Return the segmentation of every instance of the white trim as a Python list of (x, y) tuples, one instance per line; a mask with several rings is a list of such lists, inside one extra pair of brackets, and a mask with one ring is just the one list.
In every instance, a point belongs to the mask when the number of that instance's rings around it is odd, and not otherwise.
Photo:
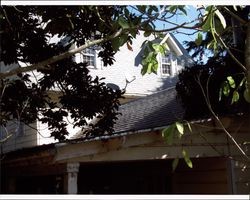
[(160, 44), (162, 44), (166, 42), (170, 48), (170, 50), (173, 50), (177, 56), (182, 56), (183, 54), (183, 53), (172, 37), (168, 32), (165, 37), (163, 39)]
[[(163, 62), (163, 57), (165, 56), (161, 55), (160, 54), (159, 59), (160, 71), (161, 77), (169, 77), (174, 75), (174, 71), (173, 68), (174, 67), (173, 63), (174, 63), (172, 58), (173, 58), (172, 52), (171, 51), (167, 53), (169, 56), (169, 62)], [(170, 65), (170, 70), (169, 74), (167, 73), (163, 73), (163, 64)]]
[[(93, 59), (94, 65), (88, 65), (86, 66), (94, 69), (97, 69), (96, 54), (96, 50), (95, 49), (91, 49), (93, 52), (93, 54), (89, 53), (85, 53), (83, 50), (80, 54), (81, 56), (81, 61), (83, 62), (87, 62), (85, 61), (84, 61), (83, 56), (89, 57), (89, 58), (93, 57)], [(89, 48), (85, 49), (88, 50), (89, 50)]]

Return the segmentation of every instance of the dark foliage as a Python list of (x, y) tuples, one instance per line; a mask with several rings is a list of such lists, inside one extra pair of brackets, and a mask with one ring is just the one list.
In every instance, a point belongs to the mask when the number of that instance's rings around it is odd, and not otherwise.
[[(196, 64), (191, 68), (185, 68), (179, 76), (179, 81), (176, 86), (177, 93), (183, 104), (186, 110), (185, 117), (187, 119), (206, 117), (211, 115), (200, 87), (197, 81), (197, 77), (200, 76), (200, 81), (205, 92), (206, 92), (206, 85), (209, 77), (208, 94), (212, 109), (218, 114), (233, 114), (250, 112), (249, 103), (246, 102), (243, 96), (243, 94), (245, 87), (244, 83), (241, 88), (239, 86), (244, 76), (244, 72), (234, 60), (223, 48), (219, 48), (215, 54), (208, 53), (207, 46), (212, 40), (212, 35), (209, 31), (199, 46), (194, 42), (186, 42), (188, 52), (194, 52), (192, 56), (198, 58), (197, 64)], [(235, 29), (229, 28), (225, 31), (216, 30), (220, 33), (223, 40), (228, 46), (233, 55), (242, 63), (244, 64), (244, 43), (246, 35), (244, 27), (237, 25)], [(222, 95), (221, 101), (220, 98), (220, 90), (224, 81), (226, 81), (228, 76), (232, 76), (235, 82), (235, 89), (231, 88), (230, 92), (227, 97)], [(229, 7), (230, 11), (241, 18), (247, 20), (250, 7), (246, 6), (245, 8), (236, 10), (232, 7)], [(232, 26), (232, 18), (227, 13), (223, 13), (227, 22), (228, 27)], [(233, 92), (237, 89), (239, 96), (239, 101), (232, 103)], [(206, 64), (203, 63), (203, 55), (206, 54), (211, 56)], [(235, 39), (232, 38), (234, 34)]]
[[(7, 121), (11, 119), (16, 119), (28, 124), (35, 120), (39, 120), (49, 125), (53, 137), (61, 141), (67, 134), (65, 117), (71, 117), (74, 121), (74, 125), (84, 128), (87, 124), (87, 120), (97, 117), (99, 120), (96, 124), (92, 124), (87, 134), (93, 136), (112, 132), (114, 121), (118, 113), (119, 99), (122, 95), (122, 91), (114, 91), (108, 87), (97, 77), (91, 77), (85, 63), (76, 63), (72, 57), (60, 61), (48, 66), (44, 69), (38, 71), (42, 74), (41, 78), (37, 77), (37, 82), (31, 81), (29, 75), (20, 73), (17, 77), (1, 80), (0, 89), (1, 98), (0, 101), (0, 108), (1, 112), (0, 121), (0, 125), (6, 125)], [(1, 30), (1, 60), (6, 65), (20, 62), (32, 64), (45, 60), (66, 51), (70, 48), (71, 44), (82, 45), (88, 40), (92, 40), (102, 38), (111, 35), (120, 28), (117, 18), (119, 14), (123, 12), (123, 7), (107, 6), (99, 6), (98, 8), (93, 6), (45, 6), (20, 6), (16, 7), (12, 6), (2, 6), (0, 10)], [(110, 40), (100, 45), (101, 49), (99, 55), (103, 59), (104, 65), (111, 65), (114, 60), (115, 51)], [(67, 45), (60, 43), (49, 43), (50, 38), (56, 35), (63, 38), (70, 38)], [(48, 94), (48, 92), (56, 89), (60, 89), (59, 97), (59, 101), (55, 102)], [(129, 20), (134, 20), (133, 16), (126, 15)]]
[[(243, 53), (243, 49), (245, 41), (246, 34), (245, 29), (246, 28), (242, 26), (227, 13), (225, 11), (221, 10), (226, 21), (227, 27), (228, 27), (232, 26), (236, 28), (227, 28), (226, 30), (222, 30), (218, 26), (216, 30), (218, 34), (220, 34), (223, 39), (224, 43), (226, 43), (228, 47), (234, 49), (238, 49), (237, 55), (241, 50)], [(211, 32), (207, 32), (203, 39), (199, 45), (197, 45), (195, 41), (186, 41), (183, 43), (187, 46), (186, 50), (192, 55), (192, 57), (197, 59), (198, 63), (203, 63), (203, 57), (204, 55), (209, 57), (213, 53), (213, 49), (211, 48), (207, 48), (209, 44), (213, 39), (212, 33)], [(247, 21), (250, 10), (249, 6), (244, 7), (243, 9), (238, 9), (237, 11), (231, 6), (226, 7), (233, 13), (241, 18)], [(225, 53), (221, 47), (220, 45), (218, 48), (216, 57), (224, 57)], [(234, 38), (233, 33), (234, 30), (237, 36), (237, 37)], [(232, 21), (233, 19), (235, 24), (232, 25)]]
[[(233, 76), (235, 83), (237, 89), (244, 76), (244, 74), (242, 70), (237, 64), (229, 55), (223, 56), (216, 56), (208, 60), (207, 64), (197, 64), (190, 68), (185, 68), (179, 75), (179, 80), (176, 86), (177, 93), (183, 104), (185, 108), (185, 119), (198, 119), (203, 117), (207, 117), (211, 115), (207, 105), (201, 89), (197, 81), (197, 77), (201, 77), (199, 79), (204, 90), (206, 93), (206, 86), (209, 78), (208, 93), (211, 106), (215, 113), (222, 114), (229, 114), (244, 113), (249, 112), (249, 105), (244, 99), (243, 94), (245, 87), (244, 85), (240, 88), (238, 90), (240, 97), (238, 102), (232, 104), (232, 98), (234, 89), (231, 90), (228, 97), (224, 96), (223, 95), (220, 101), (220, 90), (222, 83), (226, 80), (228, 76)], [(235, 50), (234, 54), (239, 60), (243, 61), (244, 55)]]

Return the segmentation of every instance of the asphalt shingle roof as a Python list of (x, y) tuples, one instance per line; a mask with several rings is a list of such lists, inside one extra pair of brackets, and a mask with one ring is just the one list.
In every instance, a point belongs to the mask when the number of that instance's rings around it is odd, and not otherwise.
[(116, 133), (127, 132), (149, 129), (166, 126), (176, 121), (177, 120), (182, 118), (183, 114), (183, 109), (180, 103), (176, 98), (176, 92), (175, 88), (170, 88), (160, 92), (129, 102), (121, 106), (120, 109), (121, 114), (116, 122), (114, 128)]
[[(105, 135), (102, 137), (95, 138), (95, 139), (108, 138), (114, 136), (124, 135), (124, 134), (133, 132), (137, 132), (149, 129), (153, 129), (167, 126), (172, 123), (180, 119), (182, 119), (184, 111), (180, 103), (176, 97), (176, 92), (175, 88), (171, 88), (164, 90), (148, 96), (134, 100), (125, 104), (121, 105), (119, 111), (122, 115), (119, 115), (115, 125), (114, 126), (114, 135), (111, 136)], [(80, 139), (80, 138), (84, 139), (84, 137), (80, 132), (71, 139)]]

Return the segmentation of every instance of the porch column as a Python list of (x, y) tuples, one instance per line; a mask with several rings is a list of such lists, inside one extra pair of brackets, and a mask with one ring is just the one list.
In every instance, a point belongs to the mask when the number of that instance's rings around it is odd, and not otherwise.
[(78, 163), (67, 163), (67, 176), (65, 177), (66, 179), (67, 193), (70, 194), (77, 194), (78, 191), (76, 190), (78, 189), (77, 180), (79, 169), (80, 164)]

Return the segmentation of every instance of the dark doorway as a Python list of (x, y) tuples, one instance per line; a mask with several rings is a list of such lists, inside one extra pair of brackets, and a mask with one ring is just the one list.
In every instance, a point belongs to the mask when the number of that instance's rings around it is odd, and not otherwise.
[(169, 162), (155, 161), (135, 161), (133, 162), (114, 162), (106, 163), (84, 164), (81, 165), (78, 180), (78, 188), (80, 194), (146, 194), (167, 194), (171, 193), (171, 176), (169, 166)]
[(16, 194), (59, 194), (63, 192), (62, 189), (62, 181), (63, 181), (62, 177), (54, 176), (50, 175), (52, 176), (34, 176), (18, 177), (16, 180)]
[(172, 170), (172, 160), (153, 160), (141, 161), (107, 162), (85, 163), (81, 163), (78, 179), (78, 193), (81, 194), (226, 194), (230, 193), (227, 159), (218, 157), (212, 158), (192, 158), (193, 168), (191, 169), (187, 166), (183, 160), (180, 160), (179, 164), (174, 173)]

